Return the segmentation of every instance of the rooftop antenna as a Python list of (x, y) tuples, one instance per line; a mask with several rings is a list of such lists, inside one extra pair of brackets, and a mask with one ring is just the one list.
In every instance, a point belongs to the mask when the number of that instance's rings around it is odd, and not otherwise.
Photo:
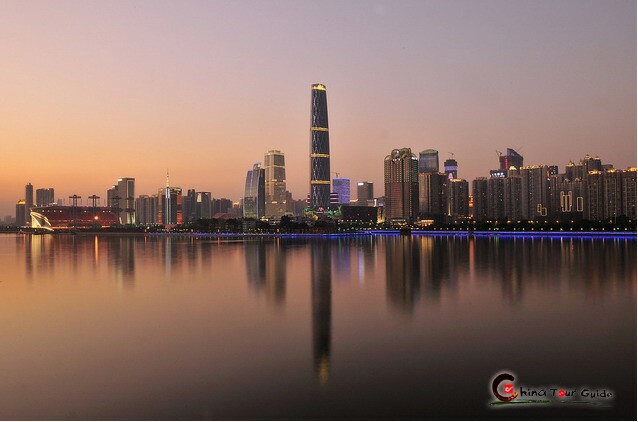
[(169, 170), (167, 167), (166, 178), (166, 186), (168, 189), (169, 185)]
[(450, 154), (452, 160), (454, 157), (454, 153), (452, 152), (448, 152), (448, 154)]

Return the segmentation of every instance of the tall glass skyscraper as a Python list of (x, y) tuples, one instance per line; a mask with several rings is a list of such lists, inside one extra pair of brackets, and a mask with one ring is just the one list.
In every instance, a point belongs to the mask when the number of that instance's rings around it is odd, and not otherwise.
[(419, 153), (419, 173), (439, 173), (439, 161), (438, 150), (428, 149)]
[(284, 154), (277, 150), (269, 150), (265, 156), (265, 195), (266, 199), (265, 206), (265, 215), (269, 217), (281, 218), (286, 212), (286, 187), (285, 164)]
[(255, 163), (252, 170), (248, 170), (247, 174), (245, 188), (245, 193), (243, 203), (243, 214), (244, 218), (250, 218), (259, 219), (265, 215), (265, 170), (261, 167), (261, 163)]
[(311, 88), (311, 117), (310, 140), (310, 200), (309, 204), (311, 208), (322, 208), (327, 209), (330, 201), (330, 170), (329, 137), (327, 105), (326, 86), (322, 84), (313, 84)]

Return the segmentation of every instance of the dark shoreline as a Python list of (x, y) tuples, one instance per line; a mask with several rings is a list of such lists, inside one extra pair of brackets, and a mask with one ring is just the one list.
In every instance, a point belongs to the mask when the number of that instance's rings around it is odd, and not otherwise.
[(538, 238), (550, 237), (555, 238), (614, 238), (637, 239), (637, 231), (561, 231), (557, 230), (539, 231), (504, 231), (498, 230), (490, 231), (436, 230), (414, 230), (408, 234), (401, 233), (400, 230), (371, 230), (369, 231), (337, 232), (333, 233), (220, 233), (182, 232), (136, 232), (124, 231), (118, 232), (108, 231), (89, 231), (67, 232), (35, 233), (3, 232), (9, 234), (23, 234), (36, 236), (43, 235), (81, 235), (86, 236), (90, 235), (109, 236), (144, 236), (167, 237), (226, 238), (324, 238), (367, 236), (396, 236), (400, 235), (421, 236), (491, 237)]

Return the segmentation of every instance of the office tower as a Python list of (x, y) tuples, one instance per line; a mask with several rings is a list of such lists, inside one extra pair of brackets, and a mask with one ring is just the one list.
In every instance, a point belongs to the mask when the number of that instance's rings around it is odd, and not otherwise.
[(330, 163), (328, 119), (326, 89), (325, 85), (319, 84), (313, 84), (311, 91), (311, 117), (310, 140), (310, 201), (309, 206), (312, 208), (327, 208), (329, 204), (330, 194)]
[(183, 199), (183, 215), (184, 223), (189, 223), (194, 222), (197, 218), (197, 194), (195, 189), (187, 189), (187, 195)]
[(419, 207), (419, 212), (423, 217), (435, 219), (442, 217), (447, 214), (448, 179), (446, 173), (418, 173)]
[(636, 188), (637, 190), (636, 177), (637, 173), (636, 168), (630, 168), (622, 172), (622, 215), (634, 220), (636, 219)]
[(418, 211), (418, 160), (415, 154), (411, 152), (410, 148), (402, 148), (393, 150), (390, 155), (386, 156), (384, 160), (385, 206), (386, 220), (400, 219), (409, 222), (413, 220), (416, 216)]
[(284, 154), (277, 150), (270, 150), (265, 155), (264, 163), (265, 175), (265, 215), (268, 217), (281, 218), (286, 212), (286, 185), (285, 162)]
[(469, 195), (468, 186), (468, 182), (464, 179), (450, 179), (447, 184), (448, 189), (447, 200), (447, 215), (453, 217), (467, 217), (469, 214), (468, 193)]
[(107, 207), (114, 208), (119, 208), (120, 198), (117, 192), (117, 185), (113, 185), (112, 187), (107, 190), (106, 200), (107, 206)]
[(245, 193), (243, 203), (243, 214), (244, 218), (261, 219), (265, 214), (265, 172), (260, 163), (255, 163), (252, 170), (248, 170), (247, 174), (245, 188)]
[(212, 199), (212, 215), (214, 216), (217, 214), (229, 214), (233, 207), (233, 203), (230, 199), (224, 198), (218, 199)]
[(167, 225), (183, 224), (183, 202), (182, 189), (179, 187), (171, 187), (170, 184), (168, 171), (167, 171), (165, 187), (158, 190), (158, 216), (157, 220), (158, 224)]
[(603, 180), (604, 202), (603, 210), (605, 219), (614, 219), (622, 215), (622, 172), (614, 169), (603, 172)]
[(450, 158), (444, 162), (444, 171), (448, 178), (449, 179), (457, 179), (458, 175), (458, 164), (456, 160), (452, 158)]
[(158, 196), (140, 195), (136, 200), (136, 219), (139, 224), (154, 224), (158, 223), (158, 211), (157, 207), (158, 203)]
[(197, 192), (196, 209), (196, 219), (210, 219), (212, 216), (212, 203), (211, 198), (212, 200), (211, 192)]
[(592, 170), (588, 172), (586, 177), (585, 200), (585, 218), (592, 221), (603, 220), (604, 218), (604, 213), (605, 203), (603, 173), (600, 171)]
[(22, 226), (26, 224), (27, 216), (26, 205), (26, 201), (24, 200), (19, 200), (16, 205), (16, 225), (18, 226)]
[(510, 220), (517, 221), (523, 219), (522, 202), (522, 176), (512, 176), (504, 179), (504, 216)]
[(120, 224), (136, 224), (135, 211), (135, 178), (119, 178), (117, 185), (117, 193), (120, 198), (121, 209), (119, 215)]
[(338, 194), (338, 204), (343, 205), (349, 205), (350, 201), (350, 178), (334, 178), (332, 182), (333, 184), (333, 191)]
[(183, 202), (182, 189), (179, 187), (167, 187), (158, 189), (158, 224), (169, 225), (183, 224)]
[(548, 170), (546, 165), (537, 165), (533, 166), (527, 166), (521, 167), (520, 172), (522, 179), (522, 199), (521, 203), (522, 211), (522, 217), (528, 220), (532, 220), (538, 217), (547, 217), (549, 205)]
[(25, 217), (24, 224), (29, 225), (31, 221), (30, 216), (30, 211), (32, 207), (33, 209), (34, 203), (33, 186), (30, 182), (25, 187)]
[(487, 219), (488, 201), (488, 195), (487, 190), (488, 182), (486, 177), (479, 177), (472, 181), (473, 209), (473, 216), (476, 221), (484, 221)]
[(369, 206), (373, 204), (374, 200), (374, 191), (372, 182), (363, 181), (357, 183), (357, 201), (356, 205), (361, 206)]
[(41, 207), (48, 206), (55, 202), (54, 195), (54, 188), (42, 188), (36, 190), (36, 206)]
[(489, 220), (496, 220), (505, 217), (505, 178), (497, 177), (489, 178), (487, 184), (488, 198), (488, 209), (487, 216)]
[(523, 157), (514, 150), (508, 147), (505, 155), (500, 155), (499, 158), (500, 170), (509, 170), (512, 166), (519, 170), (523, 165)]
[(438, 151), (432, 149), (428, 149), (419, 153), (419, 166), (418, 173), (439, 173), (439, 160)]

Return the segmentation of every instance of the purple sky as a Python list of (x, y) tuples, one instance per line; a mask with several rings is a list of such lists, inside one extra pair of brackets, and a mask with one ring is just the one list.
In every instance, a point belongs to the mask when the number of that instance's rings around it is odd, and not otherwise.
[(270, 149), (279, 149), (286, 154), (288, 187), (298, 199), (308, 192), (310, 84), (323, 82), (328, 88), (332, 167), (342, 177), (375, 182), (375, 195), (382, 195), (383, 159), (394, 147), (411, 147), (415, 153), (428, 148), (439, 149), (442, 162), (452, 151), (459, 163), (459, 176), (470, 180), (498, 166), (496, 152), (512, 146), (525, 156), (525, 164), (565, 164), (588, 153), (620, 168), (636, 165), (636, 5), (634, 1), (478, 1), (257, 1), (154, 1), (0, 2), (0, 130), (2, 161), (0, 168), (0, 216), (15, 213), (14, 202), (24, 197), (24, 186), (29, 180), (36, 188), (54, 186), (57, 197), (100, 195), (119, 177), (136, 177), (138, 194), (153, 193), (163, 186), (166, 168), (170, 168), (172, 185), (212, 192), (214, 197), (240, 198), (246, 171)]

